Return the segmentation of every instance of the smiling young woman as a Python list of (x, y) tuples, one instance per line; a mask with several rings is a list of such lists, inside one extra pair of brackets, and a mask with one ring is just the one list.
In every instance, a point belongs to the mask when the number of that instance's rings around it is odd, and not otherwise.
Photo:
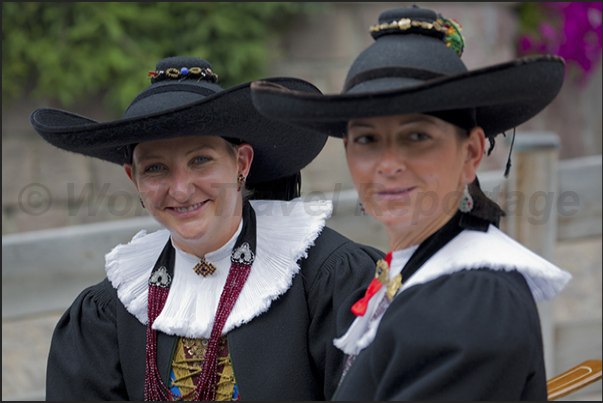
[(387, 10), (370, 30), (375, 42), (362, 52), (350, 67), (342, 95), (307, 94), (260, 81), (251, 85), (253, 103), (264, 116), (343, 139), (349, 170), (365, 211), (384, 226), (392, 248), (384, 260), (377, 263), (374, 278), (363, 289), (350, 295), (348, 308), (357, 316), (351, 326), (342, 325), (334, 342), (348, 357), (335, 400), (546, 400), (547, 396), (539, 318), (535, 302), (555, 296), (572, 276), (520, 245), (497, 228), (503, 211), (481, 191), (475, 174), (484, 154), (486, 138), (493, 147), (495, 136), (532, 118), (554, 99), (563, 82), (564, 64), (562, 59), (547, 54), (469, 71), (461, 60), (464, 44), (459, 23), (417, 6)]
[(239, 196), (236, 184), (238, 176), (247, 177), (251, 167), (253, 156), (253, 147), (246, 143), (235, 146), (220, 137), (212, 136), (193, 136), (144, 142), (135, 147), (133, 153), (133, 162), (124, 164), (127, 175), (133, 182), (147, 210), (164, 227), (172, 229), (172, 240), (182, 251), (199, 256), (203, 256), (225, 244), (237, 230), (242, 209), (242, 200)]
[[(150, 74), (152, 84), (134, 99), (121, 120), (101, 124), (71, 113), (47, 108), (34, 111), (29, 119), (38, 132), (54, 146), (122, 165), (141, 197), (141, 203), (165, 229), (147, 235), (143, 230), (126, 245), (117, 245), (105, 258), (106, 280), (83, 291), (57, 324), (48, 358), (46, 399), (54, 400), (324, 400), (333, 395), (344, 364), (344, 354), (331, 343), (336, 334), (335, 316), (345, 297), (372, 277), (372, 268), (383, 252), (357, 244), (324, 226), (333, 209), (331, 201), (305, 202), (300, 198), (300, 172), (321, 150), (328, 138), (266, 119), (252, 107), (248, 83), (226, 89), (220, 88), (208, 62), (200, 58), (178, 57), (162, 60)], [(302, 79), (276, 78), (270, 80), (299, 91), (320, 92)], [(354, 319), (350, 312), (339, 319), (349, 325)]]

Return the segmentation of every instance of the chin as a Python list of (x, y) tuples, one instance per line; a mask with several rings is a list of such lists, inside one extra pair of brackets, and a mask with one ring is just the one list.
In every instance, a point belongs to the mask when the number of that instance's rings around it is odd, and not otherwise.
[(203, 237), (207, 231), (205, 227), (202, 223), (196, 222), (187, 223), (178, 225), (174, 225), (174, 223), (161, 223), (165, 228), (169, 230), (173, 237), (186, 241), (191, 241), (199, 239)]
[(171, 232), (176, 234), (176, 236), (183, 240), (190, 241), (198, 240), (204, 236), (206, 232), (197, 227), (197, 228), (188, 229), (186, 228), (173, 229)]
[(378, 211), (379, 212), (374, 211), (370, 213), (371, 216), (385, 227), (390, 228), (410, 225), (413, 218), (412, 210), (407, 207), (403, 207), (396, 210), (386, 209)]

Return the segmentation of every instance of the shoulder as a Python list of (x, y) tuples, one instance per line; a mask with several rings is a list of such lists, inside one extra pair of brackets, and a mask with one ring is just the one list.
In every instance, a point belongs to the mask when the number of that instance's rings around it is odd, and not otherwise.
[[(48, 355), (47, 366), (46, 399), (51, 400), (124, 400), (128, 397), (121, 371), (121, 356), (118, 327), (119, 308), (120, 304), (115, 291), (107, 279), (82, 291), (58, 322), (53, 334)], [(127, 337), (133, 337), (131, 331)]]
[[(472, 269), (489, 268), (497, 272), (510, 271), (520, 272), (525, 279), (534, 298), (537, 302), (546, 299), (550, 299), (560, 291), (571, 280), (571, 275), (528, 249), (495, 227), (491, 225), (487, 232), (464, 230), (433, 255), (402, 287), (408, 289), (418, 284), (427, 283), (441, 276), (454, 272)], [(500, 275), (500, 279), (506, 277)]]
[(70, 346), (84, 349), (87, 343), (96, 344), (100, 339), (115, 340), (116, 335), (118, 302), (116, 293), (106, 278), (105, 280), (82, 291), (65, 312), (58, 322), (53, 333), (52, 344), (54, 350)]
[(116, 291), (106, 277), (104, 280), (97, 284), (89, 287), (82, 291), (74, 301), (70, 307), (66, 312), (64, 316), (81, 317), (91, 318), (92, 317), (114, 317), (117, 306), (119, 302)]
[(434, 342), (452, 342), (460, 346), (468, 348), (500, 349), (502, 345), (509, 348), (524, 347), (540, 340), (540, 325), (535, 302), (524, 277), (518, 271), (504, 271), (483, 268), (470, 270), (462, 270), (407, 289), (396, 297), (383, 317), (377, 336), (403, 338), (409, 343), (415, 343), (410, 336), (399, 323), (404, 323)]
[(315, 241), (313, 246), (308, 251), (308, 256), (301, 261), (302, 271), (307, 283), (312, 284), (319, 278), (337, 271), (363, 271), (368, 270), (370, 278), (373, 274), (376, 261), (383, 258), (385, 254), (381, 251), (373, 247), (357, 243), (344, 236), (331, 228), (325, 227)]
[(519, 400), (532, 390), (540, 397), (546, 396), (541, 335), (538, 318), (533, 299), (523, 276), (516, 272), (503, 272), (484, 268), (461, 271), (440, 277), (427, 283), (414, 286), (396, 296), (383, 316), (374, 339), (368, 347), (359, 353), (342, 386), (340, 399), (385, 400)]

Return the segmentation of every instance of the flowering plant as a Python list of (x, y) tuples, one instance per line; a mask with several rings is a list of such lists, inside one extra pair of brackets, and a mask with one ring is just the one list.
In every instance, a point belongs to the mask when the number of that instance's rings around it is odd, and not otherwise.
[(593, 72), (601, 56), (602, 42), (602, 2), (524, 2), (519, 8), (520, 23), (518, 41), (518, 52), (521, 56), (546, 53), (558, 55), (565, 59), (571, 73), (579, 82), (584, 83)]

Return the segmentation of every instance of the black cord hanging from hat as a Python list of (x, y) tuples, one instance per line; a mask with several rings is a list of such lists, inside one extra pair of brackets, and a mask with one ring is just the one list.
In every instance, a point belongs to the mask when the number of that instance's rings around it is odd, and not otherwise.
[[(504, 177), (507, 178), (509, 174), (511, 166), (511, 155), (514, 143), (516, 131), (516, 129), (514, 126), (513, 131), (513, 136), (510, 148), (507, 162), (504, 174)], [(506, 138), (506, 134), (504, 133), (503, 134)]]

